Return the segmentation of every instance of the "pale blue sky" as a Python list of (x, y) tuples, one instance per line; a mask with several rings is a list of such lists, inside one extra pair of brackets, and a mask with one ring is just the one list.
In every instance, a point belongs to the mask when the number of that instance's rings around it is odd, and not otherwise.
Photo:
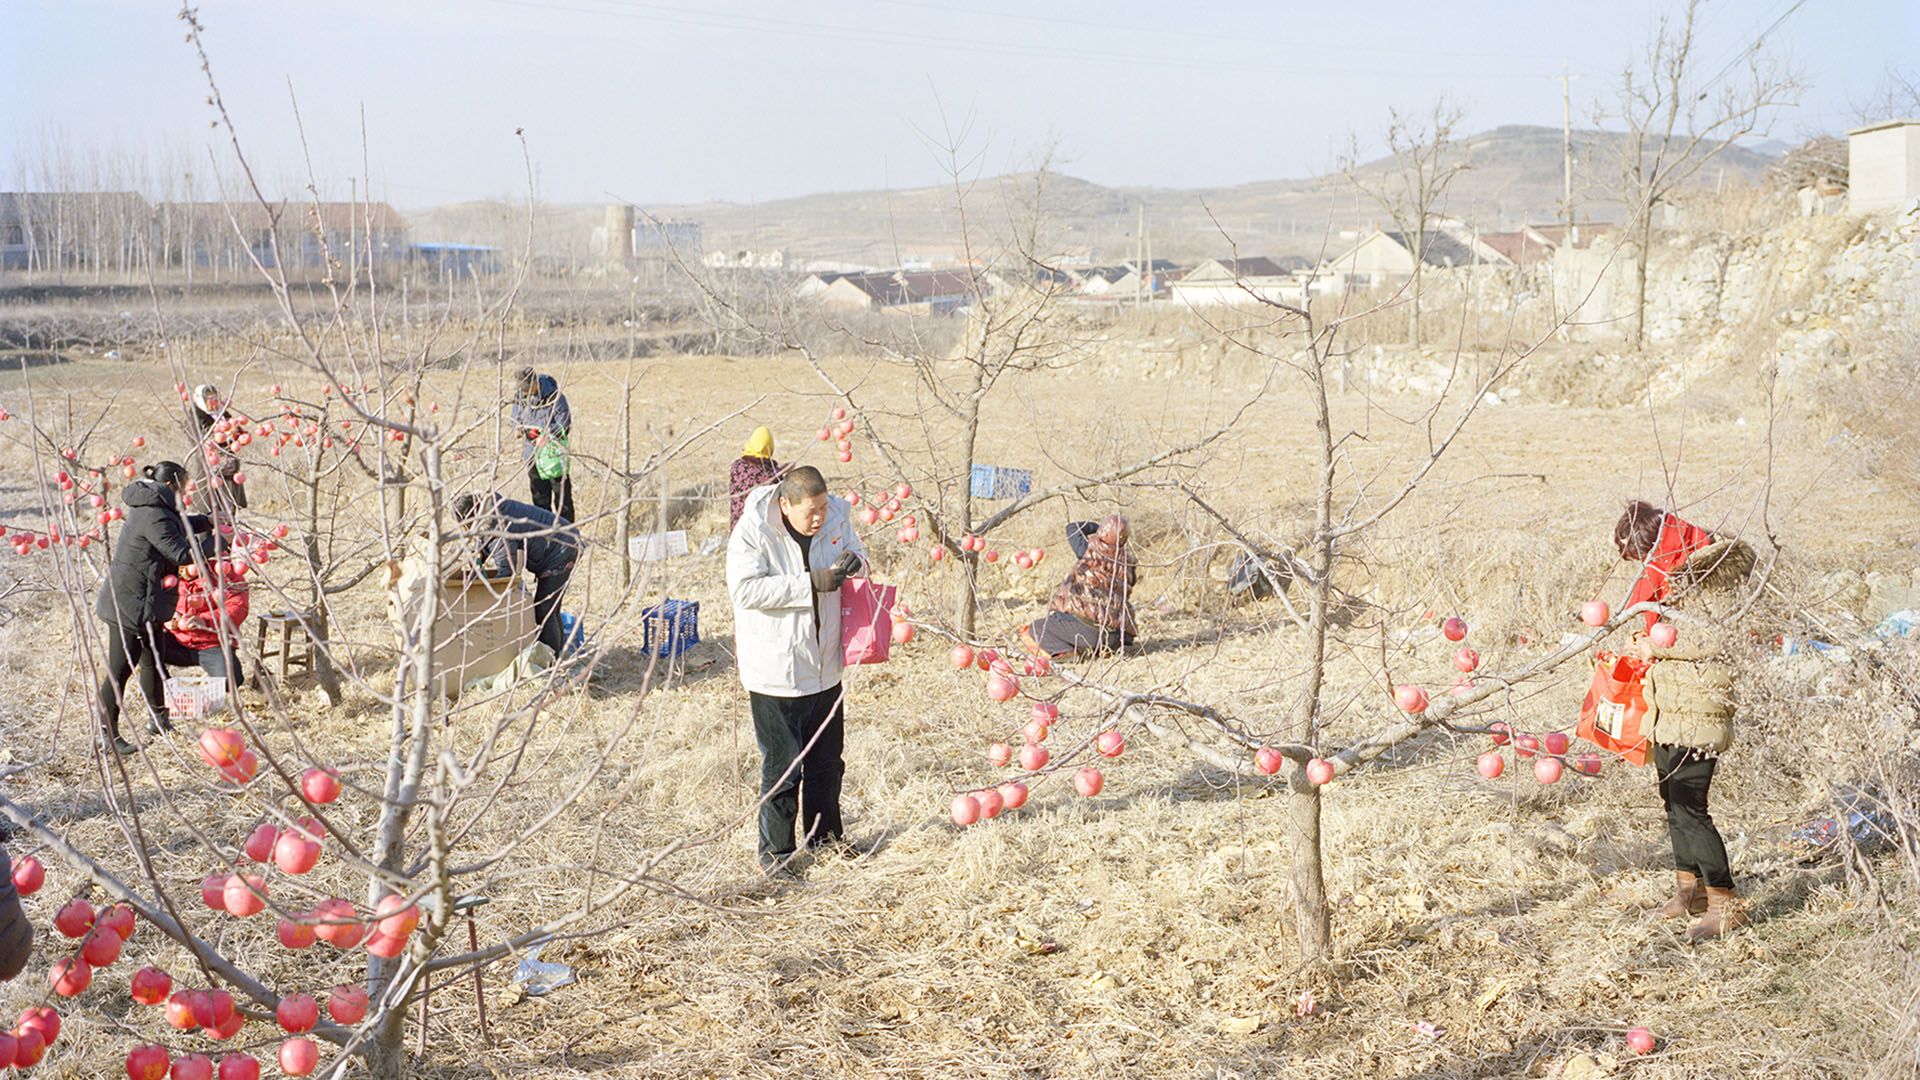
[[(547, 201), (769, 199), (820, 191), (920, 185), (940, 177), (924, 134), (962, 127), (989, 172), (1017, 166), (1053, 137), (1065, 172), (1101, 183), (1188, 187), (1307, 175), (1325, 170), (1351, 130), (1372, 141), (1391, 106), (1422, 108), (1443, 92), (1465, 107), (1469, 131), (1510, 123), (1560, 124), (1562, 66), (1573, 72), (1576, 123), (1588, 117), (1667, 1), (1553, 2), (1364, 0), (1320, 3), (1139, 0), (1049, 4), (1008, 0), (367, 0), (207, 0), (199, 5), (217, 78), (272, 195), (304, 179), (288, 91), (297, 95), (316, 171), (327, 195), (343, 197), (359, 166), (362, 107), (375, 194), (405, 208), (526, 191), (516, 127), (523, 129)], [(73, 151), (145, 152), (152, 168), (173, 174), (209, 160), (206, 92), (172, 0), (0, 0), (0, 188), (16, 188), (42, 147), (59, 138)], [(1841, 130), (1894, 62), (1920, 66), (1920, 2), (1909, 0), (1711, 0), (1703, 50), (1717, 70), (1771, 27), (1768, 44), (1791, 51), (1810, 83), (1802, 106), (1786, 114), (1775, 135)]]

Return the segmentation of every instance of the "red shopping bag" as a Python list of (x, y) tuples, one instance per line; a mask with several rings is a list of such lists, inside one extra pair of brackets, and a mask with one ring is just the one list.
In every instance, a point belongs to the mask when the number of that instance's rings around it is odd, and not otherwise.
[(881, 663), (888, 659), (892, 633), (892, 621), (890, 612), (896, 601), (897, 586), (876, 584), (869, 579), (848, 577), (839, 591), (844, 659), (846, 665)]
[(1597, 654), (1593, 681), (1584, 699), (1576, 735), (1619, 756), (1630, 764), (1645, 765), (1651, 732), (1643, 733), (1642, 726), (1647, 710), (1644, 694), (1644, 678), (1652, 662), (1601, 652)]

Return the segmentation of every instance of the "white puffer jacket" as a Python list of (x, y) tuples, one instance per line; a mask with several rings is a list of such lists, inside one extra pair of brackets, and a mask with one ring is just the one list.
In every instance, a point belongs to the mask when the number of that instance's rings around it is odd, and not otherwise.
[(800, 548), (782, 523), (776, 484), (752, 489), (729, 542), (726, 577), (735, 615), (735, 649), (741, 681), (747, 690), (769, 696), (796, 697), (829, 690), (840, 683), (844, 665), (838, 593), (820, 594), (817, 632), (810, 570), (830, 568), (844, 552), (853, 551), (865, 565), (868, 556), (852, 522), (851, 506), (842, 498), (830, 495), (825, 523), (811, 541), (804, 566)]

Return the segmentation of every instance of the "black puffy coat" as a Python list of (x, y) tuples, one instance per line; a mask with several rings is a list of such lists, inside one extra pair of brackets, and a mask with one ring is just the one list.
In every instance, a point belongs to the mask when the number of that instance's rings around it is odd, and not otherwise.
[(171, 619), (177, 603), (177, 587), (165, 581), (194, 560), (195, 550), (188, 529), (198, 532), (210, 528), (212, 519), (197, 514), (183, 520), (174, 490), (154, 480), (140, 479), (127, 484), (122, 493), (127, 512), (95, 611), (108, 625), (135, 626)]

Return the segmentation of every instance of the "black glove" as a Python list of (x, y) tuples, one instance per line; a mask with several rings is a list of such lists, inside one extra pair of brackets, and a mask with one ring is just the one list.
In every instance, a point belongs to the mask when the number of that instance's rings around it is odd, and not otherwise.
[(842, 586), (844, 579), (863, 568), (858, 556), (850, 552), (844, 552), (829, 568), (811, 570), (811, 578), (814, 591), (822, 593), (837, 591)]

